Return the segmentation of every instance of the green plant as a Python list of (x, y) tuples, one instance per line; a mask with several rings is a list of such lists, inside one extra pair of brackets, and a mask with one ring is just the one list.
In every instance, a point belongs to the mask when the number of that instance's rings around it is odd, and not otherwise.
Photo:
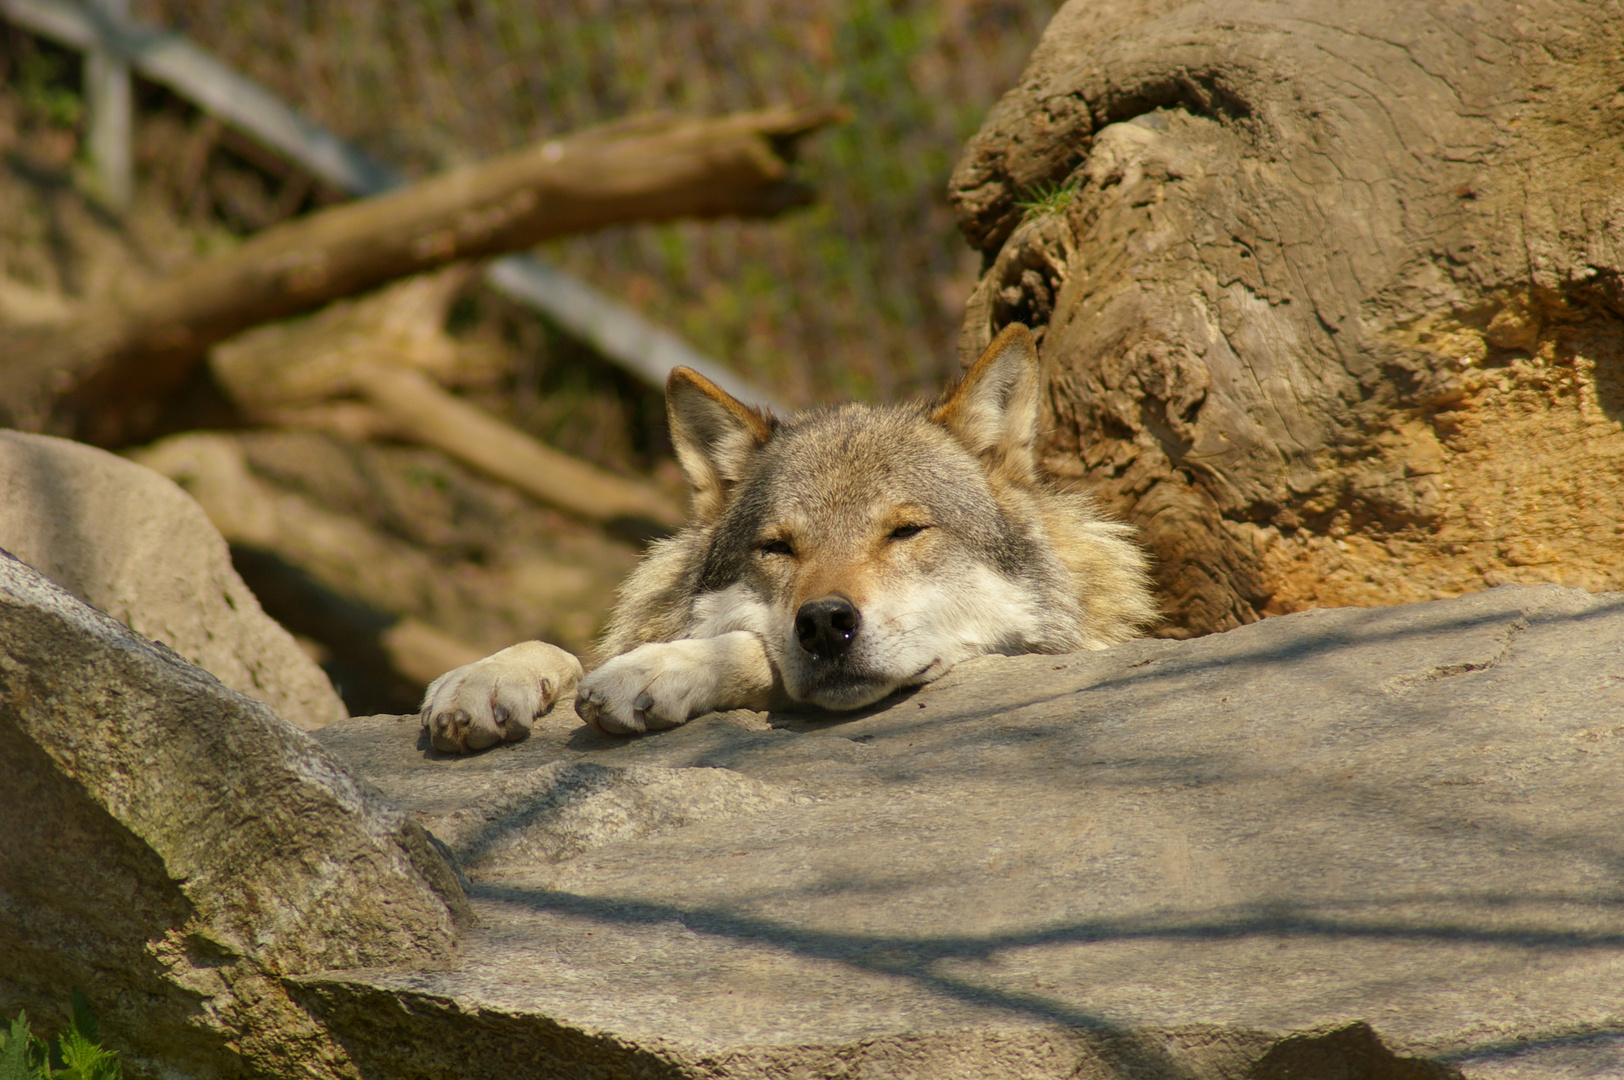
[(72, 994), (73, 1015), (69, 1026), (51, 1045), (32, 1034), (25, 1012), (10, 1021), (7, 1029), (0, 1029), (0, 1080), (122, 1080), (122, 1067), (116, 1054), (100, 1047), (96, 1020), (83, 996), (76, 988)]
[(1034, 186), (1027, 199), (1017, 202), (1016, 206), (1030, 216), (1044, 216), (1062, 213), (1068, 208), (1081, 185), (1080, 177), (1064, 181), (1043, 183)]
[(79, 124), (83, 115), (83, 102), (79, 95), (65, 86), (66, 63), (63, 58), (53, 53), (29, 50), (22, 53), (17, 65), (16, 78), (22, 105), (26, 113), (52, 126), (71, 127)]

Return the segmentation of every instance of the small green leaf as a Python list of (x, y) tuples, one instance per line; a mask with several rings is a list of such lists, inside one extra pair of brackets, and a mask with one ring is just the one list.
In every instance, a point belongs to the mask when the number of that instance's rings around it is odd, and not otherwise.
[(57, 1052), (67, 1070), (61, 1080), (121, 1080), (122, 1070), (117, 1055), (102, 1048), (99, 1044), (97, 1020), (87, 1001), (78, 989), (74, 987), (71, 998), (73, 1013), (71, 1026), (57, 1039)]
[(58, 1040), (58, 1047), (70, 1080), (116, 1080), (121, 1074), (121, 1068), (116, 1055), (95, 1044), (86, 1042), (77, 1032), (67, 1032)]
[(77, 987), (71, 988), (72, 1028), (89, 1043), (96, 1044), (100, 1042), (97, 1020), (85, 997)]
[(90, 1075), (90, 1068), (98, 1059), (102, 1052), (96, 1045), (87, 1041), (75, 1030), (71, 1028), (62, 1033), (57, 1040), (57, 1051), (64, 1066), (83, 1080)]
[(1016, 201), (1016, 207), (1031, 216), (1041, 216), (1059, 214), (1068, 208), (1081, 186), (1081, 178), (1073, 178), (1068, 181), (1041, 183), (1029, 191), (1026, 201)]
[(41, 1060), (37, 1068), (35, 1062), (36, 1056), (42, 1060), (44, 1054), (36, 1055), (34, 1051), (38, 1042), (31, 1034), (25, 1013), (19, 1013), (18, 1017), (10, 1022), (4, 1046), (0, 1051), (0, 1080), (40, 1080), (41, 1075), (49, 1080), (48, 1068)]

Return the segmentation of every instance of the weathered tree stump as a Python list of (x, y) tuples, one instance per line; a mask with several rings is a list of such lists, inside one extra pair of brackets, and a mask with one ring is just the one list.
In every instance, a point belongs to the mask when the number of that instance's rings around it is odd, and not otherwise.
[(1051, 428), (1044, 449), (1054, 471), (1087, 480), (1119, 513), (1140, 526), (1157, 557), (1169, 633), (1183, 637), (1310, 605), (1383, 604), (1457, 594), (1505, 581), (1552, 581), (1595, 589), (1624, 587), (1624, 6), (1613, 0), (1491, 0), (1470, 6), (1393, 0), (1072, 2), (1057, 15), (1019, 85), (998, 105), (965, 153), (952, 184), (962, 228), (990, 265), (968, 311), (961, 349), (971, 355), (1007, 321), (1041, 327)]

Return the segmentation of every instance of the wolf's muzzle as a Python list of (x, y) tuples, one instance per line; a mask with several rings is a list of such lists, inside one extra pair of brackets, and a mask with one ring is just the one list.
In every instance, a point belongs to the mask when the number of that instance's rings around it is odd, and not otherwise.
[(796, 636), (801, 648), (815, 660), (838, 660), (844, 656), (858, 632), (861, 622), (861, 615), (858, 609), (844, 597), (830, 595), (806, 601), (797, 612), (794, 624)]

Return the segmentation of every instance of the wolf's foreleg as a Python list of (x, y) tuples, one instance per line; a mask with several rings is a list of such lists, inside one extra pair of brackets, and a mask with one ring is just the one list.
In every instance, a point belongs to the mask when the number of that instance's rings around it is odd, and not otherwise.
[(466, 752), (527, 736), (532, 721), (578, 684), (583, 670), (578, 658), (553, 645), (534, 641), (518, 644), (440, 676), (426, 690), (420, 716), (435, 748), (447, 752)]
[(610, 660), (582, 680), (575, 705), (582, 720), (609, 734), (626, 734), (674, 727), (708, 711), (733, 708), (767, 708), (776, 680), (762, 640), (754, 632), (738, 630), (711, 637), (645, 644)]

